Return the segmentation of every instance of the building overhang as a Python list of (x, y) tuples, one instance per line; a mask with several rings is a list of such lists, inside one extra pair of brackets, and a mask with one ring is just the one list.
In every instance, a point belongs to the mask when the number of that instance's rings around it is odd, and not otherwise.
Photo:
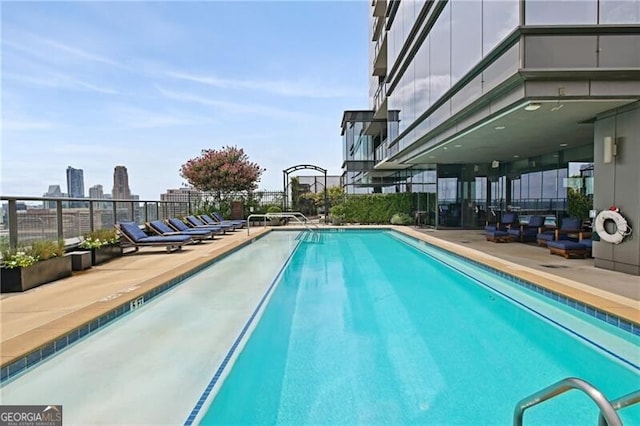
[(406, 164), (420, 164), (431, 163), (444, 164), (467, 163), (472, 164), (515, 161), (519, 158), (526, 158), (591, 144), (593, 143), (593, 123), (598, 114), (621, 107), (635, 101), (628, 99), (536, 99), (521, 101), (483, 120), (461, 129), (438, 142), (418, 142), (412, 147), (397, 154), (391, 160)]

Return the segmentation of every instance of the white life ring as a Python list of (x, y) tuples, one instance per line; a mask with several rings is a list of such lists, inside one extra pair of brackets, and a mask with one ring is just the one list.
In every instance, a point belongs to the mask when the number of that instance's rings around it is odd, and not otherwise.
[[(616, 211), (610, 210), (603, 210), (595, 217), (595, 229), (598, 235), (601, 240), (609, 243), (618, 244), (622, 242), (625, 236), (629, 235), (630, 229), (625, 218), (621, 214)], [(616, 229), (614, 233), (608, 233), (603, 224), (608, 220), (613, 220), (616, 226)]]

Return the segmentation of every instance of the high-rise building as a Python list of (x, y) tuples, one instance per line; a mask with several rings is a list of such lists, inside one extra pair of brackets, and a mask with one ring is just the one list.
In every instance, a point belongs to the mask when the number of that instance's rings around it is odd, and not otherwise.
[(66, 171), (67, 186), (69, 198), (84, 198), (84, 186), (83, 169), (76, 169), (70, 166), (69, 166)]
[(112, 194), (112, 198), (116, 200), (121, 199), (131, 199), (131, 193), (129, 185), (127, 168), (124, 166), (115, 166), (114, 171), (113, 185)]
[(103, 186), (99, 184), (93, 186), (89, 188), (89, 198), (96, 199), (101, 199), (105, 198), (104, 195)]
[[(345, 111), (342, 122), (343, 148), (343, 182), (346, 192), (421, 192), (428, 201), (424, 207), (433, 227), (480, 228), (488, 217), (498, 217), (507, 210), (517, 210), (523, 215), (546, 215), (560, 219), (569, 214), (568, 203), (569, 171), (584, 163), (593, 163), (593, 208), (600, 212), (625, 199), (624, 214), (630, 223), (640, 223), (639, 191), (640, 171), (636, 164), (640, 154), (640, 52), (638, 45), (640, 14), (637, 1), (588, 0), (556, 2), (533, 0), (475, 1), (373, 0), (370, 8), (369, 61), (369, 109)], [(594, 265), (640, 275), (640, 238), (632, 238), (614, 247), (604, 242), (593, 243)]]
[(186, 215), (190, 214), (191, 206), (198, 204), (202, 198), (203, 193), (200, 191), (192, 187), (182, 187), (178, 189), (167, 189), (165, 193), (160, 194), (160, 201), (175, 203), (170, 205), (162, 203), (161, 208), (164, 209), (172, 209), (175, 213), (172, 215)]
[[(66, 196), (63, 194), (59, 185), (49, 185), (47, 192), (43, 194), (43, 197), (50, 198), (61, 198)], [(56, 208), (56, 201), (44, 201), (44, 208), (47, 208), (51, 209)]]

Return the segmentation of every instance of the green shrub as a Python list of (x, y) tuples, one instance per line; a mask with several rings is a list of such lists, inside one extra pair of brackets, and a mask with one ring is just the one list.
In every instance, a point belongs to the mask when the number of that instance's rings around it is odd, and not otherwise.
[(282, 212), (282, 208), (276, 205), (267, 205), (265, 211), (266, 209), (266, 213), (280, 213)]
[(2, 247), (2, 263), (5, 268), (27, 267), (41, 261), (64, 255), (64, 242), (61, 240), (57, 241), (51, 240), (41, 240), (32, 242), (30, 246), (26, 246), (15, 248), (11, 248), (7, 246)]
[(409, 225), (413, 223), (413, 220), (411, 216), (405, 213), (395, 213), (391, 218), (390, 223), (396, 225)]
[(98, 248), (103, 246), (116, 244), (118, 241), (118, 237), (117, 232), (115, 228), (104, 228), (102, 229), (98, 229), (84, 235), (84, 239), (79, 245), (79, 247), (87, 249), (94, 248)]

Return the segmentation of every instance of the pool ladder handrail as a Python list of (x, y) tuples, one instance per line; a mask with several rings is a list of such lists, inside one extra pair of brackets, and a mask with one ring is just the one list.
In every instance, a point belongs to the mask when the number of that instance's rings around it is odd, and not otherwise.
[(305, 215), (300, 212), (275, 212), (277, 213), (254, 214), (249, 215), (247, 219), (247, 236), (250, 232), (250, 219), (253, 217), (260, 217), (264, 218), (264, 224), (265, 228), (267, 219), (276, 218), (290, 218), (294, 219), (299, 223), (303, 225), (309, 231), (317, 234), (319, 227), (315, 224), (312, 223), (315, 229), (312, 229), (309, 225), (309, 219)]
[[(611, 404), (616, 411), (629, 406), (634, 405), (640, 402), (640, 390), (637, 390), (612, 401), (611, 400)], [(601, 413), (599, 417), (598, 426), (606, 426), (607, 422)]]
[(610, 401), (599, 390), (589, 383), (579, 378), (570, 377), (553, 384), (524, 398), (516, 404), (513, 421), (513, 426), (522, 426), (523, 422), (524, 411), (529, 408), (536, 405), (553, 398), (570, 390), (575, 389), (581, 390), (594, 401), (600, 410), (599, 422), (604, 421), (607, 426), (622, 426), (622, 422), (616, 410)]

